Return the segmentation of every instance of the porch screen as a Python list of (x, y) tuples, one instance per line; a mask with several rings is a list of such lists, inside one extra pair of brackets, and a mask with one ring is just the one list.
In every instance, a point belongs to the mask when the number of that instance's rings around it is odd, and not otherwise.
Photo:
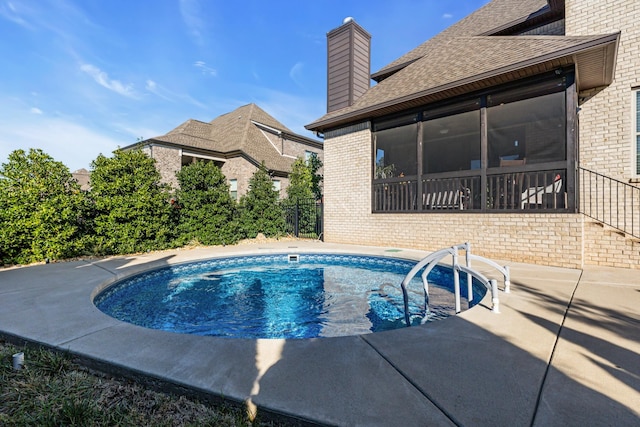
[(500, 167), (503, 160), (519, 160), (527, 164), (532, 164), (566, 160), (566, 113), (564, 85), (562, 81), (554, 80), (543, 84), (527, 87), (526, 90), (512, 91), (487, 97), (488, 167)]
[(417, 115), (411, 115), (378, 123), (374, 126), (375, 136), (375, 172), (374, 179), (382, 179), (403, 176), (417, 175), (417, 160), (416, 156), (417, 142)]
[(423, 122), (423, 173), (428, 174), (463, 170), (478, 169), (481, 167), (480, 109), (433, 119)]

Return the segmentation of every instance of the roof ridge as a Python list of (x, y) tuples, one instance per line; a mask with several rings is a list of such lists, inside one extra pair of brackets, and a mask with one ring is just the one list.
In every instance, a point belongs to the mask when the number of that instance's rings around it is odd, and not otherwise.
[(241, 139), (240, 144), (241, 149), (246, 152), (245, 148), (247, 145), (249, 131), (249, 127), (251, 126), (252, 117), (254, 112), (254, 107), (256, 107), (256, 103), (251, 103), (247, 105), (249, 109), (249, 113), (245, 124), (243, 130)]
[(196, 119), (189, 118), (175, 128), (166, 133), (165, 135), (174, 134), (184, 133), (187, 129), (190, 124), (195, 123), (205, 125), (210, 125), (210, 123), (201, 121)]

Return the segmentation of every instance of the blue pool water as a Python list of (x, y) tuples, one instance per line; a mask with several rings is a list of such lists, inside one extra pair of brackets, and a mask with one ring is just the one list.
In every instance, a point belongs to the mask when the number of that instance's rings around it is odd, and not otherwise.
[[(115, 318), (144, 327), (180, 333), (239, 338), (304, 338), (355, 335), (393, 329), (405, 326), (402, 294), (400, 284), (416, 261), (370, 256), (348, 255), (300, 254), (297, 262), (291, 262), (289, 254), (222, 258), (167, 267), (131, 277), (108, 288), (97, 296), (94, 302), (101, 311)], [(410, 283), (410, 308), (412, 324), (445, 318), (454, 313), (453, 281), (450, 269), (437, 267), (429, 274), (430, 290), (428, 313), (425, 307), (420, 275)], [(484, 287), (475, 285), (473, 301), (479, 301), (483, 297)], [(466, 291), (462, 288), (462, 295), (466, 300)]]

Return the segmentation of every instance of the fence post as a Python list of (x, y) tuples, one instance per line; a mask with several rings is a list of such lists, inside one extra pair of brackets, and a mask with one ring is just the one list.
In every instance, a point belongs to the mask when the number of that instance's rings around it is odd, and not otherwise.
[(324, 204), (322, 199), (319, 205), (319, 210), (320, 212), (318, 216), (317, 214), (316, 222), (317, 226), (316, 228), (316, 232), (320, 240), (324, 241), (323, 229), (324, 225)]
[(294, 235), (296, 238), (299, 237), (299, 203), (298, 199), (296, 199), (294, 219)]

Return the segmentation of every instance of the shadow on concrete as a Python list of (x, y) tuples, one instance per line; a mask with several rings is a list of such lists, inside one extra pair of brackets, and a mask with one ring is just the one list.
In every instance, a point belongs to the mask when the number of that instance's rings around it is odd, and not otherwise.
[[(271, 408), (287, 413), (293, 413), (303, 418), (338, 425), (396, 425), (411, 426), (438, 425), (481, 426), (514, 425), (540, 425), (605, 425), (597, 422), (577, 423), (577, 419), (604, 420), (610, 418), (628, 422), (638, 417), (630, 409), (596, 390), (584, 386), (558, 371), (553, 374), (571, 392), (568, 403), (540, 420), (535, 417), (548, 363), (458, 316), (440, 322), (398, 331), (365, 335), (358, 339), (367, 344), (368, 348), (352, 343), (348, 345), (324, 346), (321, 339), (302, 343), (286, 342), (280, 360), (263, 375), (260, 381), (260, 391), (268, 396), (257, 395), (255, 401), (272, 402), (275, 395), (278, 406)], [(288, 398), (281, 388), (295, 385), (295, 402)]]

